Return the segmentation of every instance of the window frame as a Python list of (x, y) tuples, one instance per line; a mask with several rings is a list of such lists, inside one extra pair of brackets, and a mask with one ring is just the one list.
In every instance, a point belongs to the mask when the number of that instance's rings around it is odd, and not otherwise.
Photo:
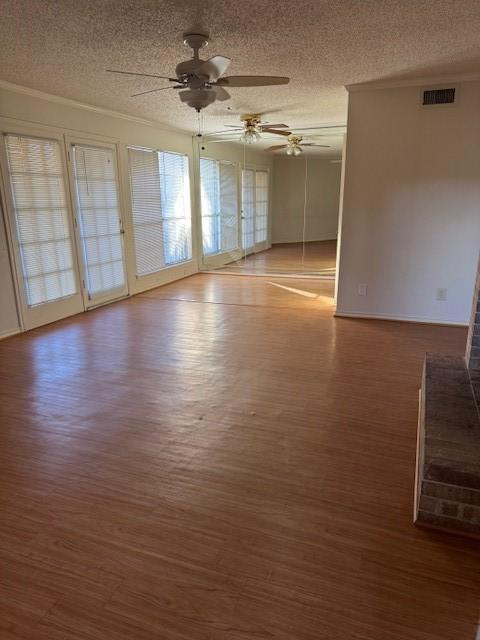
[[(193, 274), (197, 272), (197, 258), (196, 223), (194, 215), (194, 182), (192, 178), (192, 156), (186, 151), (180, 151), (141, 145), (133, 142), (128, 142), (121, 145), (120, 152), (119, 166), (122, 167), (121, 174), (123, 181), (121, 187), (125, 196), (125, 204), (128, 214), (126, 218), (127, 272), (129, 280), (129, 287), (131, 294), (139, 293)], [(185, 157), (189, 182), (188, 189), (190, 206), (191, 258), (184, 262), (167, 265), (152, 273), (141, 275), (137, 275), (137, 263), (135, 243), (135, 231), (130, 174), (130, 167), (128, 149), (151, 152), (176, 154)]]

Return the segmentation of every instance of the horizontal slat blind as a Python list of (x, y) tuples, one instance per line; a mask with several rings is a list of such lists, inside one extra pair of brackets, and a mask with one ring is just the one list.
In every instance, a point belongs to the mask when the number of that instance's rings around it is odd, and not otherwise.
[(129, 148), (128, 150), (136, 261), (136, 272), (138, 276), (154, 273), (165, 267), (190, 260), (192, 256), (190, 188), (187, 156), (174, 153), (160, 152), (144, 149)]
[(206, 256), (215, 254), (220, 252), (220, 192), (219, 169), (218, 163), (214, 160), (201, 158), (200, 161), (202, 228), (203, 252)]
[(266, 242), (267, 240), (268, 214), (268, 171), (258, 170), (256, 172), (256, 191), (255, 214), (255, 240), (256, 244)]
[(39, 139), (8, 134), (5, 138), (18, 241), (21, 258), (25, 291), (28, 307), (60, 299), (77, 293), (67, 204), (64, 172), (59, 142), (53, 140)]
[(78, 211), (88, 293), (90, 297), (107, 293), (125, 286), (125, 279), (119, 205), (118, 201), (117, 184), (113, 150), (109, 148), (101, 148), (82, 145), (74, 145), (74, 171)]
[(202, 222), (203, 251), (205, 256), (234, 250), (238, 247), (237, 206), (237, 193), (236, 170), (233, 164), (205, 158), (201, 158), (200, 163)]
[(159, 152), (159, 159), (161, 194), (161, 205), (164, 229), (164, 250), (166, 266), (187, 261), (192, 258), (191, 223), (190, 190), (188, 163), (188, 156), (167, 152)]
[(160, 179), (158, 157), (158, 152), (128, 148), (130, 177), (136, 262), (136, 272), (138, 276), (153, 273), (165, 267), (163, 244), (163, 224), (161, 210)]
[(220, 206), (221, 228), (221, 251), (232, 251), (238, 247), (238, 235), (237, 184), (236, 169), (234, 165), (229, 163), (219, 162), (220, 184)]

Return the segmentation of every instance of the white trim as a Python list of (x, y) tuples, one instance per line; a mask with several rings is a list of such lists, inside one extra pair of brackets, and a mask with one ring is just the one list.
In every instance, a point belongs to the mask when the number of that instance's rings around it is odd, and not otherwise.
[(349, 93), (361, 91), (396, 88), (403, 88), (419, 86), (433, 86), (476, 81), (480, 81), (480, 73), (471, 73), (469, 74), (461, 74), (446, 76), (429, 76), (414, 78), (393, 80), (395, 79), (386, 80), (382, 80), (346, 85), (344, 86)]
[(22, 333), (22, 328), (18, 328), (16, 329), (4, 331), (0, 333), (0, 340), (6, 339), (7, 338)]
[(426, 324), (435, 324), (449, 326), (469, 327), (467, 322), (450, 321), (436, 318), (411, 316), (398, 316), (386, 314), (369, 314), (357, 312), (345, 312), (337, 310), (334, 315), (336, 317), (340, 317), (364, 319), (371, 319), (389, 321), (395, 321)]
[(256, 273), (248, 270), (248, 267), (243, 269), (240, 265), (237, 271), (231, 271), (225, 270), (228, 268), (228, 264), (225, 269), (220, 268), (217, 270), (206, 270), (201, 272), (202, 274), (221, 275), (248, 277), (263, 277), (271, 279), (276, 278), (315, 280), (329, 281), (333, 282), (334, 278), (333, 276), (316, 275), (309, 274), (293, 273), (280, 272), (282, 273), (264, 272)]
[[(312, 243), (321, 242), (334, 241), (338, 239), (338, 234), (332, 235), (331, 233), (330, 235), (310, 240), (306, 240), (305, 243), (307, 245)], [(271, 243), (271, 246), (269, 247), (280, 244), (286, 245), (291, 244), (298, 244), (303, 242), (301, 238), (298, 240), (279, 240)]]
[(183, 131), (176, 128), (167, 126), (161, 123), (101, 107), (59, 96), (13, 83), (4, 80), (0, 80), (0, 88), (5, 90), (54, 103), (72, 107), (96, 113), (101, 115), (123, 119), (143, 125), (157, 128), (166, 131), (188, 135), (192, 135), (192, 133)]
[(142, 276), (135, 276), (130, 288), (130, 295), (132, 296), (153, 289), (157, 288), (178, 280), (194, 275), (199, 272), (195, 261), (193, 259), (189, 261), (166, 267), (156, 272)]

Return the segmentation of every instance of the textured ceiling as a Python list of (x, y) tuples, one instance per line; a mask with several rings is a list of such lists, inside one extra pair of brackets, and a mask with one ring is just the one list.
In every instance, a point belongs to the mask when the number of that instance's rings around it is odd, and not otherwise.
[(395, 77), (410, 77), (478, 70), (480, 58), (480, 2), (476, 0), (304, 0), (212, 0), (208, 1), (174, 0), (0, 0), (0, 45), (2, 53), (0, 79), (61, 96), (145, 118), (188, 131), (196, 131), (196, 112), (181, 104), (174, 90), (133, 98), (129, 94), (163, 85), (162, 81), (109, 74), (104, 71), (107, 67), (171, 75), (177, 62), (189, 57), (189, 50), (182, 44), (181, 33), (195, 25), (204, 25), (212, 36), (204, 57), (222, 53), (233, 59), (228, 73), (287, 75), (291, 77), (290, 85), (269, 88), (231, 89), (232, 100), (209, 107), (205, 112), (206, 131), (220, 130), (227, 123), (235, 123), (241, 112), (263, 112), (271, 120), (284, 122), (294, 128), (345, 122), (347, 97), (344, 85)]

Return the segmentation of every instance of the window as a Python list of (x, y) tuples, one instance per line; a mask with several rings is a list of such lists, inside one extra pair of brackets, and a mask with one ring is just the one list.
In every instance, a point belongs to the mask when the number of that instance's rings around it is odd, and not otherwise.
[(114, 154), (114, 149), (88, 146), (75, 144), (73, 148), (74, 172), (80, 235), (83, 254), (86, 283), (89, 298), (125, 287), (122, 235)]
[(211, 255), (235, 250), (238, 246), (237, 207), (237, 193), (236, 170), (233, 164), (209, 159), (201, 158), (200, 166), (202, 223), (203, 255)]
[(256, 173), (256, 190), (255, 213), (255, 243), (257, 244), (267, 242), (268, 218), (268, 172), (259, 170)]
[(138, 276), (154, 273), (165, 267), (190, 260), (192, 255), (190, 194), (190, 188), (187, 156), (175, 153), (161, 152), (143, 149), (128, 148), (136, 261), (136, 272)]
[(77, 292), (63, 166), (60, 147), (58, 141), (11, 135), (5, 135), (9, 174), (12, 191), (14, 212), (27, 306), (33, 306), (71, 296)]

